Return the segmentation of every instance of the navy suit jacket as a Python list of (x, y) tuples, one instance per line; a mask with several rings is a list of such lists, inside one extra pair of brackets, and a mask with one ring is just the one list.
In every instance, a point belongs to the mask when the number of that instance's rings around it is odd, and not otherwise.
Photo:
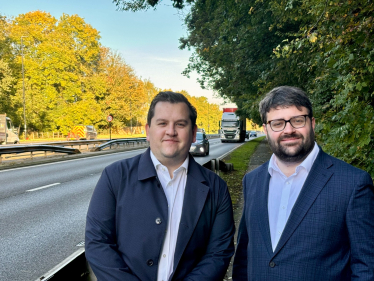
[(238, 231), (238, 243), (233, 265), (233, 280), (279, 280), (295, 281), (324, 280), (328, 281), (361, 280), (374, 280), (374, 195), (372, 179), (369, 174), (333, 157), (329, 156), (321, 150), (316, 159), (292, 210), (274, 253), (272, 249), (268, 213), (268, 196), (270, 176), (268, 172), (268, 162), (246, 175), (243, 180), (245, 203), (242, 219)]
[[(145, 153), (132, 158), (119, 161), (105, 168), (94, 191), (87, 214), (85, 243), (87, 259), (99, 281), (157, 280), (158, 265), (167, 226), (168, 214), (168, 203), (162, 187), (157, 178), (157, 174), (150, 156), (149, 148)], [(215, 174), (201, 166), (190, 156), (183, 206), (174, 259), (174, 270), (169, 280), (222, 280), (228, 267), (230, 259), (234, 252), (233, 236), (235, 231), (233, 218), (232, 205), (226, 183)]]

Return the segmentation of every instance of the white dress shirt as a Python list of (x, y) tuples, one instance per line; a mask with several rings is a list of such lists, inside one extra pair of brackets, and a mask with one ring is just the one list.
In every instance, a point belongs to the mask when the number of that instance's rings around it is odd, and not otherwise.
[(168, 225), (158, 266), (158, 272), (157, 281), (167, 281), (172, 273), (174, 265), (174, 257), (178, 233), (181, 216), (182, 212), (185, 189), (187, 179), (187, 175), (189, 160), (189, 155), (180, 167), (173, 172), (173, 177), (171, 180), (167, 167), (160, 163), (151, 151), (150, 154), (152, 161), (154, 165), (160, 182), (162, 186), (168, 202)]
[(288, 177), (282, 173), (277, 164), (277, 157), (273, 154), (269, 162), (268, 171), (271, 177), (269, 185), (268, 206), (269, 222), (273, 252), (275, 250), (288, 219), (294, 205), (314, 162), (320, 149), (315, 142), (314, 148), (304, 161), (300, 165), (296, 167), (295, 173)]

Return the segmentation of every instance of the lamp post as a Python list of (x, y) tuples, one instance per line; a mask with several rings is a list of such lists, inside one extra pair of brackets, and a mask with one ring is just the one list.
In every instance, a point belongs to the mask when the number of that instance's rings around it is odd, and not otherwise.
[(208, 101), (208, 135), (209, 133), (210, 125), (209, 120), (210, 122), (210, 115), (209, 108), (210, 106)]
[(28, 36), (21, 36), (21, 47), (22, 65), (22, 70), (23, 88), (23, 106), (24, 124), (24, 140), (26, 140), (27, 136), (27, 127), (26, 122), (25, 105), (25, 89), (24, 72), (24, 62), (23, 45), (23, 38)]
[(132, 136), (132, 107), (131, 94), (130, 96), (130, 132)]

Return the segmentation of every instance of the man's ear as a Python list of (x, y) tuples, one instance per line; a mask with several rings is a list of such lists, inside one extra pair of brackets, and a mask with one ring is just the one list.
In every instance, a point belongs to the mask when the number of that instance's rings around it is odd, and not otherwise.
[(193, 129), (193, 138), (192, 142), (196, 142), (197, 127), (196, 123)]
[(146, 137), (147, 141), (151, 141), (149, 139), (149, 127), (148, 122), (145, 126), (146, 133)]
[(266, 124), (262, 124), (263, 126), (264, 131), (265, 135), (265, 138), (267, 138), (267, 129)]

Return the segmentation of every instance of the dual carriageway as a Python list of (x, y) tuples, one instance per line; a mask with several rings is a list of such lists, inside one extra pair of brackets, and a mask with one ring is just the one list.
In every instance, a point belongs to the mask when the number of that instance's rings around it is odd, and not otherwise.
[[(145, 151), (147, 148), (136, 148), (132, 150), (119, 150), (108, 153), (102, 153), (89, 157), (71, 158), (67, 157), (62, 161), (55, 162), (51, 160), (45, 163), (12, 168), (0, 170), (1, 181), (0, 186), (0, 242), (1, 246), (0, 257), (1, 263), (0, 280), (11, 280), (16, 281), (37, 280), (52, 268), (84, 246), (84, 235), (86, 214), (91, 195), (104, 167), (118, 160), (132, 157)], [(194, 157), (198, 163), (203, 164), (210, 160), (219, 158), (241, 145), (241, 143), (221, 143), (220, 139), (210, 139), (210, 155), (203, 157)]]

